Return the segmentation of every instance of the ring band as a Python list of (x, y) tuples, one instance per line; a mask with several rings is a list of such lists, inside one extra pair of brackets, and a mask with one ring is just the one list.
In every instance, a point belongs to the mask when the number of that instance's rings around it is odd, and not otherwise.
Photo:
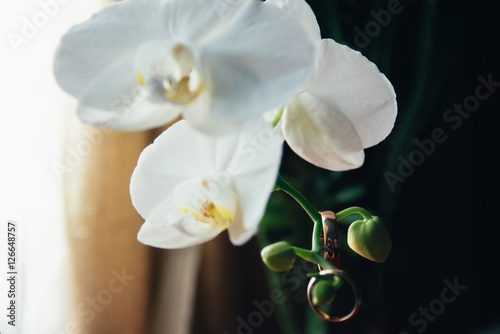
[[(336, 268), (339, 268), (340, 252), (340, 244), (338, 230), (338, 225), (335, 214), (331, 211), (320, 211), (322, 218), (323, 231), (320, 238), (320, 242), (322, 246), (324, 253), (324, 258), (331, 264)], [(321, 266), (319, 270), (322, 270)]]
[(312, 277), (308, 285), (307, 292), (307, 297), (310, 305), (317, 315), (323, 319), (330, 322), (341, 322), (349, 319), (353, 317), (358, 311), (361, 305), (361, 293), (358, 287), (353, 280), (351, 276), (347, 273), (341, 270), (337, 269), (326, 269), (319, 272), (320, 275), (335, 275), (340, 277), (350, 285), (353, 290), (355, 299), (355, 303), (351, 311), (346, 315), (341, 317), (335, 316), (330, 315), (325, 312), (318, 306), (313, 304), (312, 300), (312, 294), (313, 288), (317, 281), (317, 277)]

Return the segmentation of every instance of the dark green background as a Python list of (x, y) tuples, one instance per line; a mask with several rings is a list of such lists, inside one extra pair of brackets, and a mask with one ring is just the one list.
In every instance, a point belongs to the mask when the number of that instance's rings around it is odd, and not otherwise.
[[(376, 22), (371, 11), (387, 10), (389, 1), (343, 0), (309, 0), (321, 26), (323, 38), (331, 38), (359, 50), (379, 67), (392, 83), (398, 96), (399, 113), (393, 131), (383, 143), (366, 150), (366, 161), (361, 169), (341, 173), (322, 170), (303, 161), (286, 147), (281, 172), (320, 210), (339, 211), (350, 206), (362, 206), (381, 218), (392, 236), (393, 250), (384, 264), (373, 263), (355, 254), (346, 246), (346, 227), (342, 228), (342, 250), (341, 267), (354, 275), (363, 292), (363, 305), (356, 317), (342, 324), (328, 324), (313, 314), (304, 298), (308, 279), (303, 279), (302, 263), (297, 263), (295, 271), (286, 275), (273, 273), (264, 267), (258, 256), (258, 250), (268, 243), (284, 239), (295, 245), (309, 248), (312, 223), (297, 204), (285, 194), (273, 193), (258, 239), (235, 251), (245, 260), (230, 271), (245, 289), (238, 290), (239, 303), (233, 312), (245, 320), (256, 310), (253, 300), (261, 301), (269, 298), (271, 290), (283, 291), (288, 301), (279, 306), (263, 323), (250, 331), (240, 328), (240, 333), (285, 333), (289, 334), (352, 333), (500, 333), (500, 273), (497, 201), (497, 118), (500, 87), (458, 126), (442, 119), (448, 109), (474, 95), (481, 76), (500, 83), (500, 73), (497, 69), (500, 20), (494, 1), (437, 1), (401, 0), (401, 13), (392, 15), (389, 23), (365, 45), (355, 44), (356, 27), (364, 31), (368, 22)], [(444, 133), (447, 141), (436, 144), (435, 150), (402, 182), (397, 182), (392, 192), (385, 177), (386, 172), (397, 174), (401, 159), (409, 160), (411, 153), (418, 149), (414, 140), (423, 141), (432, 137), (432, 132), (440, 127)], [(445, 279), (468, 287), (424, 328), (421, 322), (414, 326), (408, 321), (411, 314), (441, 298)], [(238, 323), (232, 315), (225, 329), (227, 333), (238, 333)]]
[[(373, 11), (387, 10), (388, 1), (309, 0), (316, 14), (325, 38), (331, 38), (360, 51), (378, 66), (392, 82), (398, 97), (399, 112), (393, 132), (384, 142), (366, 151), (366, 162), (361, 169), (342, 173), (326, 172), (299, 160), (288, 149), (281, 170), (321, 210), (339, 211), (347, 206), (360, 205), (381, 216), (393, 239), (393, 250), (384, 264), (373, 263), (358, 256), (348, 249), (343, 228), (343, 255), (340, 265), (355, 276), (363, 290), (363, 307), (355, 318), (343, 324), (325, 325), (309, 315), (303, 316), (306, 303), (291, 306), (279, 319), (284, 333), (418, 333), (480, 333), (488, 329), (492, 333), (500, 333), (500, 278), (496, 208), (498, 196), (495, 190), (497, 170), (496, 124), (493, 117), (498, 111), (499, 88), (460, 124), (443, 120), (444, 113), (455, 104), (462, 104), (467, 97), (475, 94), (479, 76), (500, 82), (500, 75), (497, 69), (500, 19), (493, 2), (453, 1), (400, 1), (400, 13), (391, 15), (389, 23), (383, 28), (379, 23), (380, 33), (363, 41), (356, 39), (357, 27), (362, 31), (375, 28)], [(284, 238), (305, 247), (309, 246), (310, 224), (291, 199), (283, 195), (273, 195), (261, 238), (264, 244)], [(432, 130), (443, 128), (447, 141), (436, 144), (435, 151), (402, 182), (396, 182), (392, 190), (384, 176), (387, 171), (397, 174), (401, 157), (408, 161), (412, 152), (419, 149), (414, 142), (432, 138)], [(409, 324), (409, 316), (441, 296), (445, 279), (468, 287), (424, 328), (423, 322)], [(281, 236), (284, 226), (276, 228), (278, 221), (289, 227), (289, 235)], [(283, 291), (293, 288), (293, 284), (283, 284)], [(275, 281), (283, 283), (280, 275), (274, 275)], [(419, 315), (413, 320), (426, 319)]]

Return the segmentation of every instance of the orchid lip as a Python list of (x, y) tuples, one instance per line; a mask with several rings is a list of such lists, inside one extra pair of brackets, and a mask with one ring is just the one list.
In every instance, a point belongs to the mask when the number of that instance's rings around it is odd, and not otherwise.
[(196, 234), (208, 232), (220, 232), (228, 228), (234, 222), (238, 206), (238, 197), (231, 185), (227, 184), (224, 188), (214, 182), (217, 173), (214, 174), (209, 174), (201, 178), (195, 178), (187, 181), (177, 187), (176, 203), (178, 212), (184, 217), (182, 225), (184, 231), (190, 234)]
[(229, 227), (232, 223), (234, 219), (233, 212), (229, 208), (219, 205), (217, 205), (212, 202), (207, 200), (203, 204), (199, 211), (194, 210), (190, 208), (182, 207), (178, 208), (181, 213), (188, 214), (192, 215), (197, 221), (204, 223), (202, 226), (205, 228), (208, 227), (215, 230), (223, 230)]

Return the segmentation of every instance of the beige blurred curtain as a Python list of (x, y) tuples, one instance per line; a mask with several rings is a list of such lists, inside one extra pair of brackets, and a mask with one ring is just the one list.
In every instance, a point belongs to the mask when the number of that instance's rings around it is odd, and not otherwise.
[[(67, 161), (74, 160), (76, 168), (65, 177), (65, 202), (68, 244), (70, 261), (72, 306), (71, 314), (82, 333), (118, 333), (129, 334), (145, 332), (146, 316), (148, 309), (149, 283), (151, 276), (152, 250), (136, 241), (136, 233), (142, 221), (131, 205), (128, 189), (128, 183), (140, 152), (150, 142), (149, 133), (124, 133), (102, 130), (98, 128), (72, 123), (70, 137), (68, 141), (69, 147), (75, 147), (74, 151), (68, 151)], [(85, 158), (77, 155), (81, 152), (87, 152)], [(77, 150), (85, 146), (89, 148)]]
[[(68, 146), (76, 149), (68, 151), (67, 160), (75, 162), (75, 169), (66, 175), (65, 183), (67, 235), (70, 261), (71, 305), (70, 320), (85, 334), (189, 333), (197, 276), (199, 247), (173, 251), (159, 250), (146, 246), (137, 241), (137, 233), (143, 221), (132, 206), (129, 193), (130, 178), (140, 153), (162, 130), (138, 132), (118, 132), (82, 124), (75, 120), (68, 130)], [(88, 152), (84, 158), (77, 155), (79, 151)]]

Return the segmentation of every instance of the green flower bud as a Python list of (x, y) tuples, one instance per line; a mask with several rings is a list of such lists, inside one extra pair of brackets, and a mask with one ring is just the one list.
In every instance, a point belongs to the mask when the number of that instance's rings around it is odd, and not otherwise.
[(274, 271), (279, 272), (290, 270), (292, 268), (296, 258), (296, 255), (292, 247), (285, 241), (281, 241), (267, 246), (261, 251), (261, 256), (264, 262), (268, 268)]
[(334, 300), (336, 290), (331, 281), (327, 280), (322, 280), (314, 285), (312, 292), (312, 300), (313, 304), (317, 306), (326, 305), (330, 303)]
[(350, 248), (360, 255), (370, 260), (377, 262), (384, 262), (391, 251), (392, 244), (390, 235), (378, 216), (374, 216), (370, 219), (366, 220), (359, 220), (352, 223), (349, 227), (347, 237)]

